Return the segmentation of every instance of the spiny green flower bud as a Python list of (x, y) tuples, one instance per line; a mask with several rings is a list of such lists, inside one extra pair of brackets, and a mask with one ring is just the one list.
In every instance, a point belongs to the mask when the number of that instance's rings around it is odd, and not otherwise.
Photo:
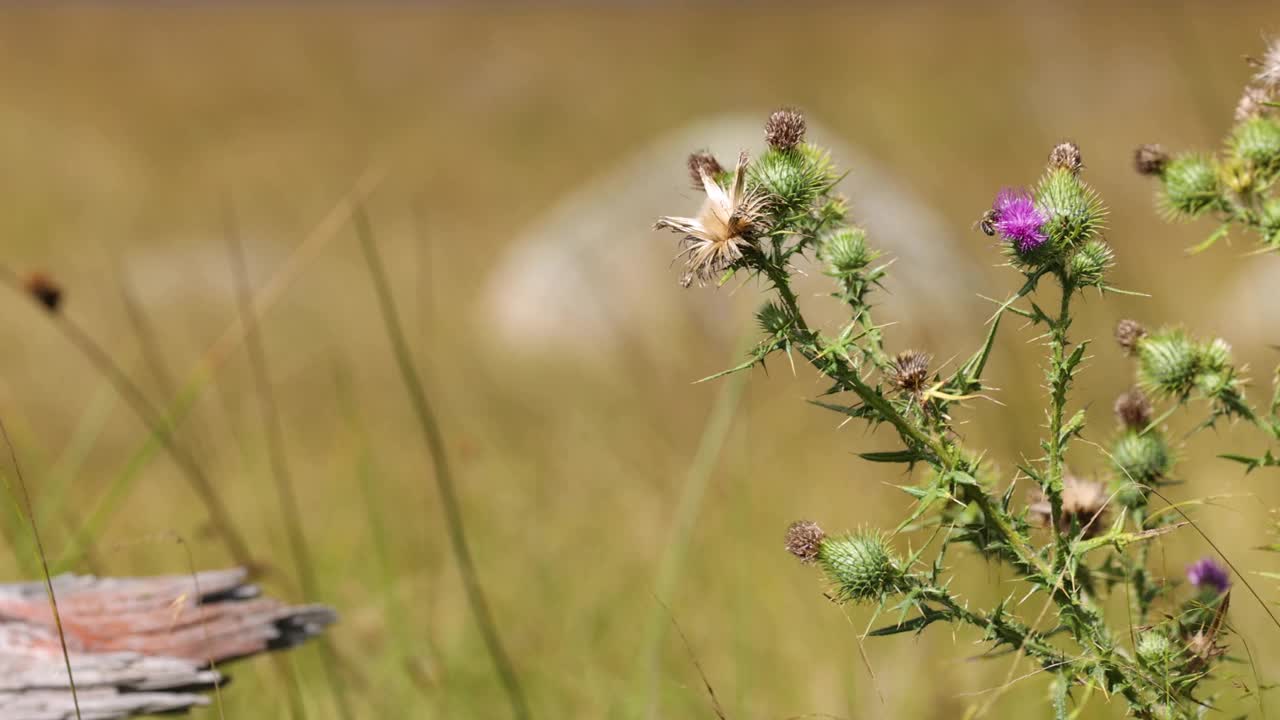
[(1148, 504), (1149, 489), (1134, 481), (1124, 477), (1117, 477), (1112, 480), (1108, 491), (1111, 502), (1121, 507), (1132, 509), (1144, 507)]
[(1208, 397), (1216, 397), (1226, 392), (1233, 392), (1239, 390), (1235, 387), (1234, 369), (1231, 364), (1231, 348), (1227, 342), (1219, 338), (1198, 347), (1199, 369), (1196, 379), (1196, 386)]
[(853, 602), (874, 601), (901, 590), (905, 576), (882, 535), (874, 531), (862, 531), (838, 538), (827, 538), (821, 543), (817, 556), (817, 560), (829, 580), (833, 583), (836, 599), (841, 602)]
[(1167, 212), (1174, 215), (1195, 216), (1218, 203), (1221, 199), (1221, 189), (1217, 170), (1209, 159), (1193, 154), (1182, 154), (1173, 159), (1166, 165), (1163, 175), (1163, 204)]
[(825, 274), (838, 278), (849, 278), (859, 273), (881, 254), (868, 246), (866, 230), (856, 227), (849, 227), (838, 230), (823, 237), (819, 247), (819, 257), (826, 265)]
[(1228, 369), (1231, 365), (1231, 345), (1222, 339), (1218, 338), (1198, 348), (1202, 370), (1218, 372)]
[(1257, 170), (1262, 179), (1266, 179), (1277, 170), (1280, 170), (1280, 122), (1268, 117), (1253, 117), (1236, 126), (1229, 141), (1230, 148), (1235, 156)]
[(1068, 265), (1068, 277), (1076, 287), (1102, 286), (1105, 274), (1114, 264), (1114, 253), (1107, 243), (1099, 239), (1093, 239), (1088, 241), (1071, 256)]
[(1169, 159), (1168, 155), (1159, 144), (1143, 144), (1136, 149), (1134, 155), (1134, 162), (1135, 168), (1139, 174), (1149, 176), (1161, 176)]
[(814, 521), (795, 521), (787, 528), (785, 547), (787, 551), (795, 556), (805, 563), (812, 563), (818, 558), (822, 543), (827, 539), (824, 532)]
[(1166, 330), (1147, 337), (1138, 345), (1139, 375), (1144, 387), (1157, 396), (1185, 397), (1193, 388), (1201, 368), (1202, 353), (1181, 330)]
[(773, 337), (781, 336), (788, 331), (792, 324), (792, 319), (786, 310), (773, 301), (767, 301), (757, 313), (757, 321), (766, 335)]
[(1064, 169), (1078, 176), (1084, 165), (1080, 148), (1074, 142), (1064, 141), (1055, 146), (1048, 157), (1048, 166), (1052, 169)]
[(769, 149), (750, 166), (751, 181), (766, 193), (776, 205), (793, 210), (806, 209), (817, 197), (831, 189), (836, 179), (828, 153), (815, 146), (802, 144), (787, 150)]
[(772, 148), (780, 150), (790, 150), (803, 142), (807, 127), (804, 116), (797, 110), (789, 108), (783, 108), (771, 114), (765, 125), (765, 135), (766, 143)]
[(1048, 237), (1050, 244), (1060, 252), (1094, 238), (1103, 229), (1106, 210), (1096, 192), (1069, 169), (1054, 167), (1040, 180), (1034, 192), (1035, 207), (1048, 218), (1041, 229)]
[(1127, 355), (1132, 355), (1136, 352), (1139, 342), (1149, 334), (1139, 322), (1129, 319), (1122, 319), (1117, 324), (1114, 334), (1117, 343)]
[(1149, 486), (1164, 478), (1172, 467), (1173, 459), (1169, 449), (1161, 435), (1154, 430), (1143, 434), (1131, 429), (1119, 436), (1112, 449), (1112, 461), (1119, 476), (1123, 479)]
[(1178, 649), (1164, 632), (1158, 629), (1152, 629), (1140, 634), (1136, 646), (1137, 655), (1145, 664), (1155, 667), (1164, 667), (1172, 657), (1178, 653)]

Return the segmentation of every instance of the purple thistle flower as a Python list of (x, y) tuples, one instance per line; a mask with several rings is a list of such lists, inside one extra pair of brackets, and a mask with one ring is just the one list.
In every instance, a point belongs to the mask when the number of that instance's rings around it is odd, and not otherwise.
[(1210, 557), (1206, 557), (1188, 566), (1186, 575), (1189, 582), (1198, 589), (1211, 589), (1217, 594), (1225, 593), (1231, 585), (1229, 572)]
[(1029, 192), (1005, 187), (998, 195), (993, 205), (994, 215), (992, 225), (1006, 239), (1013, 244), (1018, 252), (1024, 254), (1034, 251), (1047, 241), (1047, 236), (1041, 228), (1048, 219), (1046, 215), (1036, 208)]

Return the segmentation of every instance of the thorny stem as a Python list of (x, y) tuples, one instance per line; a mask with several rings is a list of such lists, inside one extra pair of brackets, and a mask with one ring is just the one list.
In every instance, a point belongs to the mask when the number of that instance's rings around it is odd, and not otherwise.
[(999, 622), (983, 613), (970, 610), (967, 606), (962, 605), (944, 588), (927, 588), (922, 595), (927, 599), (933, 601), (946, 608), (949, 614), (983, 631), (994, 639), (1024, 651), (1038, 661), (1046, 669), (1062, 666), (1066, 662), (1062, 652), (1044, 640), (1039, 634), (1030, 629), (1017, 626), (1009, 622)]
[[(1058, 317), (1050, 321), (1050, 383), (1051, 401), (1047, 458), (1047, 477), (1042, 487), (1051, 505), (1052, 527), (1059, 527), (1062, 513), (1062, 501), (1064, 466), (1064, 440), (1062, 433), (1068, 389), (1073, 375), (1073, 368), (1067, 366), (1066, 348), (1069, 343), (1067, 335), (1071, 323), (1070, 304), (1074, 289), (1066, 276), (1059, 272), (1058, 278), (1061, 286), (1062, 295)], [(1056, 532), (1057, 564), (1066, 562), (1068, 539), (1066, 533)]]
[[(1142, 675), (1132, 663), (1117, 655), (1111, 637), (1090, 620), (1098, 614), (1068, 590), (1064, 576), (1067, 556), (1070, 551), (1069, 538), (1059, 532), (1059, 563), (1047, 562), (1014, 526), (1007, 512), (983, 488), (962, 484), (962, 500), (977, 506), (1013, 553), (1019, 567), (1050, 593), (1077, 642), (1096, 656), (1096, 662), (1112, 683), (1125, 687), (1124, 694), (1133, 702), (1138, 703), (1137, 691), (1124, 679)], [(864, 382), (842, 358), (818, 351), (815, 335), (804, 319), (784, 268), (763, 258), (756, 267), (772, 284), (783, 307), (794, 322), (796, 346), (814, 368), (855, 394), (895, 428), (907, 443), (928, 451), (939, 470), (954, 471), (961, 468), (961, 453), (952, 443), (927, 434), (900, 413), (876, 390)], [(1050, 374), (1053, 404), (1050, 416), (1049, 477), (1056, 478), (1055, 528), (1060, 515), (1064, 444), (1060, 436), (1064, 423), (1066, 395), (1073, 373), (1066, 368), (1067, 329), (1070, 325), (1069, 304), (1073, 289), (1063, 280), (1063, 298), (1059, 317), (1052, 321), (1051, 350), (1055, 371)], [(1030, 643), (1024, 634), (1005, 641), (1020, 639), (1017, 645), (1043, 663), (1051, 656), (1060, 665), (1062, 655), (1047, 644)], [(993, 627), (991, 619), (960, 607), (952, 602), (948, 607), (966, 622), (985, 629)], [(1010, 629), (1000, 627), (999, 632), (1009, 633)]]

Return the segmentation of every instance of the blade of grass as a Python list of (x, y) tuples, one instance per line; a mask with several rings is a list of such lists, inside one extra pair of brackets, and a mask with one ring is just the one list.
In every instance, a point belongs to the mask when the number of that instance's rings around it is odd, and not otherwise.
[[(267, 356), (260, 328), (253, 311), (253, 293), (242, 241), (233, 210), (228, 208), (226, 215), (226, 236), (239, 304), (242, 325), (245, 329), (245, 348), (249, 357), (273, 478), (289, 544), (305, 597), (309, 603), (317, 601), (321, 594), (310, 550), (307, 544), (293, 476), (285, 446), (284, 429), (275, 395)], [(320, 637), (318, 641), (324, 671), (340, 717), (349, 720), (353, 717), (344, 682), (336, 667), (337, 661), (328, 637)]]
[(431, 457), (452, 550), (461, 575), (469, 604), (510, 703), (513, 716), (522, 720), (530, 717), (529, 708), (510, 659), (503, 645), (476, 570), (466, 535), (462, 512), (445, 450), (444, 439), (429, 402), (425, 387), (414, 363), (411, 349), (406, 339), (397, 308), (368, 217), (363, 207), (357, 207), (353, 220), (378, 298), (379, 308), (397, 364), (423, 435), (424, 445)]
[[(380, 168), (368, 170), (317, 224), (255, 295), (253, 307), (255, 318), (261, 318), (277, 302), (294, 279), (346, 225), (356, 204), (371, 194), (381, 182), (386, 173)], [(102, 493), (89, 514), (89, 520), (62, 554), (56, 566), (65, 567), (76, 560), (88, 543), (93, 542), (118, 511), (142, 471), (159, 450), (159, 444), (153, 434), (149, 435), (131, 455), (126, 466)], [(216, 374), (244, 339), (244, 326), (238, 315), (215, 342), (211, 344), (169, 405), (163, 418), (167, 426), (176, 429), (182, 425)]]
[(59, 640), (66, 670), (76, 718), (81, 720), (79, 697), (72, 670), (67, 643), (49, 569), (47, 558), (39, 532), (36, 518), (30, 496), (15, 449), (2, 419), (0, 419), (0, 432), (8, 449), (16, 480), (20, 493), (20, 498), (29, 522), (32, 538), (39, 558), (46, 591), (52, 615)]
[[(249, 567), (254, 566), (248, 544), (233, 522), (231, 514), (209, 478), (194, 458), (175, 438), (176, 428), (146, 396), (110, 353), (62, 309), (52, 308), (45, 314), (68, 342), (81, 352), (89, 363), (112, 384), (116, 391), (171, 457), (204, 505), (211, 524), (237, 563)], [(28, 294), (21, 279), (8, 267), (0, 267), (0, 280), (22, 296)]]
[[(388, 521), (379, 489), (385, 487), (380, 481), (380, 474), (371, 446), (367, 429), (356, 406), (348, 374), (340, 363), (334, 372), (339, 408), (346, 419), (350, 434), (356, 444), (356, 473), (367, 519), (367, 527), (370, 533), (387, 627), (393, 630), (390, 635), (395, 648), (394, 666), (404, 674), (406, 682), (431, 703), (436, 697), (413, 670), (418, 667), (419, 656), (414, 650), (408, 612), (394, 590), (399, 577), (398, 564), (386, 529), (397, 524)], [(426, 650), (434, 658), (440, 655), (433, 637), (429, 632), (425, 639)]]
[(659, 715), (658, 687), (659, 653), (669, 625), (667, 604), (681, 574), (690, 539), (711, 479), (728, 436), (749, 374), (739, 372), (729, 377), (723, 384), (704, 427), (698, 446), (682, 487), (672, 523), (671, 534), (661, 560), (655, 590), (655, 602), (648, 620), (640, 660), (644, 667), (646, 689), (642, 697), (647, 698), (645, 716), (651, 718)]
[[(109, 384), (104, 382), (93, 396), (79, 419), (71, 438), (57, 460), (44, 483), (48, 486), (40, 498), (41, 506), (37, 519), (40, 526), (45, 528), (55, 518), (71, 513), (65, 507), (71, 495), (71, 491), (92, 450), (109, 422), (117, 399)], [(75, 523), (69, 526), (73, 537), (78, 531), (81, 523), (78, 518)], [(19, 551), (26, 552), (30, 550), (30, 541), (26, 541)]]

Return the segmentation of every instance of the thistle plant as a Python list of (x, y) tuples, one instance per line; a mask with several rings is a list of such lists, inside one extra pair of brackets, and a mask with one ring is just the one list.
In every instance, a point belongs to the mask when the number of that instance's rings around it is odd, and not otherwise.
[[(1215, 154), (1183, 153), (1171, 156), (1156, 144), (1143, 145), (1134, 152), (1137, 172), (1160, 180), (1156, 203), (1171, 222), (1209, 217), (1219, 224), (1204, 241), (1191, 249), (1192, 253), (1203, 251), (1238, 230), (1257, 238), (1257, 255), (1280, 251), (1280, 39), (1272, 42), (1262, 57), (1248, 60), (1255, 69), (1236, 107), (1234, 123), (1227, 134), (1222, 150)], [(1133, 338), (1130, 349), (1137, 351), (1142, 379), (1150, 388), (1180, 405), (1195, 395), (1208, 399), (1212, 405), (1203, 426), (1212, 426), (1220, 418), (1241, 419), (1263, 431), (1273, 443), (1280, 443), (1280, 383), (1273, 381), (1272, 397), (1266, 408), (1254, 408), (1245, 398), (1240, 372), (1231, 364), (1230, 346), (1224, 339), (1195, 340), (1179, 329), (1165, 329), (1147, 338)], [(1248, 470), (1280, 464), (1280, 457), (1269, 449), (1261, 457), (1226, 453), (1222, 457), (1244, 464)]]
[[(1218, 668), (1225, 642), (1229, 584), (1206, 565), (1195, 572), (1189, 593), (1147, 568), (1147, 541), (1184, 525), (1171, 514), (1147, 511), (1153, 495), (1172, 476), (1175, 460), (1152, 400), (1183, 402), (1200, 394), (1210, 400), (1216, 416), (1244, 414), (1241, 384), (1224, 344), (1195, 342), (1177, 330), (1148, 333), (1136, 323), (1123, 324), (1116, 337), (1141, 365), (1141, 384), (1116, 402), (1117, 424), (1109, 455), (1110, 482), (1072, 475), (1066, 458), (1086, 427), (1086, 412), (1070, 400), (1090, 343), (1072, 335), (1073, 303), (1085, 292), (1111, 293), (1107, 278), (1115, 254), (1103, 238), (1107, 211), (1099, 196), (1083, 179), (1081, 149), (1067, 141), (1053, 148), (1039, 178), (1031, 187), (1001, 189), (978, 224), (1004, 255), (1014, 283), (990, 321), (984, 341), (953, 368), (935, 365), (929, 351), (898, 348), (875, 314), (875, 293), (888, 282), (888, 263), (850, 216), (836, 188), (840, 173), (825, 150), (804, 140), (805, 122), (796, 110), (780, 110), (767, 119), (764, 150), (753, 160), (744, 152), (730, 172), (705, 151), (690, 156), (689, 169), (707, 196), (694, 216), (661, 217), (656, 226), (680, 234), (685, 283), (722, 285), (735, 276), (758, 280), (769, 296), (757, 314), (762, 338), (742, 364), (711, 377), (749, 370), (779, 353), (801, 356), (826, 382), (826, 390), (813, 404), (854, 420), (891, 430), (895, 446), (860, 456), (867, 462), (903, 464), (909, 472), (910, 510), (897, 526), (830, 535), (810, 520), (794, 522), (786, 531), (785, 549), (825, 577), (832, 602), (870, 604), (884, 623), (871, 636), (918, 633), (937, 623), (975, 627), (992, 650), (1008, 649), (1036, 664), (1052, 679), (1052, 714), (1060, 719), (1094, 692), (1123, 698), (1139, 718), (1197, 718), (1214, 698), (1203, 682)], [(954, 411), (992, 390), (984, 374), (1004, 317), (1011, 314), (1042, 331), (1047, 398), (1041, 456), (1013, 463), (1017, 470), (1006, 477), (987, 453), (967, 446), (955, 427)], [(1026, 587), (989, 607), (977, 609), (951, 588), (953, 551), (966, 549), (989, 561), (1007, 565)], [(792, 282), (800, 261), (817, 261), (834, 286), (831, 296), (849, 316), (830, 332), (809, 324)], [(1127, 596), (1132, 611), (1110, 624), (1102, 606), (1112, 593)], [(905, 555), (894, 548), (897, 536), (919, 533), (926, 539)], [(1042, 596), (1044, 613), (1019, 598)]]
[(1164, 216), (1171, 220), (1190, 220), (1210, 216), (1219, 226), (1194, 251), (1200, 251), (1229, 236), (1232, 230), (1242, 230), (1257, 237), (1261, 252), (1280, 250), (1280, 154), (1280, 40), (1272, 42), (1262, 58), (1250, 60), (1256, 69), (1237, 106), (1234, 121), (1218, 153), (1181, 152), (1170, 156), (1159, 144), (1142, 145), (1135, 152), (1135, 167), (1139, 173), (1156, 178), (1160, 183), (1157, 202)]

